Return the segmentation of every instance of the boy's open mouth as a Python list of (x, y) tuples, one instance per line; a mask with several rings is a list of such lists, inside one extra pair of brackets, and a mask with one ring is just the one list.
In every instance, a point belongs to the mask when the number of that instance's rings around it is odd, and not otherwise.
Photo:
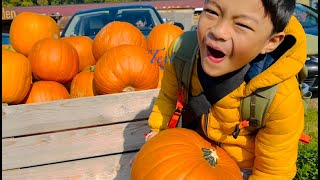
[(224, 57), (226, 55), (224, 53), (219, 50), (212, 48), (208, 46), (207, 45), (208, 51), (211, 53), (209, 54), (215, 58), (219, 59)]

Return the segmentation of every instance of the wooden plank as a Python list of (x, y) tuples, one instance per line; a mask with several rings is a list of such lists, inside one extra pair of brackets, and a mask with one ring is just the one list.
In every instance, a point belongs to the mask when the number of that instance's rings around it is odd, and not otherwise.
[(135, 119), (145, 119), (150, 115), (152, 107), (160, 89), (114, 94), (64, 100), (43, 103), (26, 105), (2, 106), (2, 138), (25, 135), (54, 131), (99, 125), (128, 121)]
[(92, 157), (124, 152), (128, 151), (137, 150), (144, 144), (144, 138), (143, 134), (149, 130), (149, 128), (146, 120), (140, 121), (125, 123), (103, 126), (101, 127), (89, 128), (46, 134), (31, 136), (16, 138), (7, 138), (2, 140), (2, 170), (12, 169), (46, 164), (59, 162), (78, 159)]
[(131, 170), (129, 162), (135, 153), (124, 153), (126, 154), (111, 155), (97, 158), (93, 158), (82, 160), (61, 163), (30, 168), (2, 171), (2, 178), (5, 180), (69, 180), (113, 180), (130, 180), (130, 172)]

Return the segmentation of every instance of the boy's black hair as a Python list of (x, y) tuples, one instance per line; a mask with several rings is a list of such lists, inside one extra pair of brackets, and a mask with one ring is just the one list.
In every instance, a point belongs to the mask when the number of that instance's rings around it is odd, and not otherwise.
[(296, 3), (296, 0), (262, 0), (262, 4), (263, 4), (266, 15), (269, 16), (273, 25), (273, 33), (276, 33), (281, 32), (284, 30), (288, 23), (290, 19), (293, 14)]
[[(274, 27), (272, 33), (276, 33), (281, 32), (284, 30), (288, 23), (290, 19), (293, 14), (296, 2), (296, 0), (261, 0), (263, 5), (266, 16), (269, 16)], [(205, 0), (205, 3), (208, 3), (209, 1), (210, 0)]]

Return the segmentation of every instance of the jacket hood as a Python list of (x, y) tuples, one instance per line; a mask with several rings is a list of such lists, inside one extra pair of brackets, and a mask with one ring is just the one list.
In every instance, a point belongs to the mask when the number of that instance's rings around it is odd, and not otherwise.
[(307, 55), (307, 48), (306, 35), (301, 24), (299, 22), (293, 15), (284, 31), (285, 33), (285, 37), (282, 43), (277, 47), (279, 48), (268, 54), (276, 61), (272, 65), (262, 72), (251, 79), (246, 85), (244, 94), (245, 96), (249, 95), (257, 89), (274, 85), (293, 77), (300, 71), (305, 63)]

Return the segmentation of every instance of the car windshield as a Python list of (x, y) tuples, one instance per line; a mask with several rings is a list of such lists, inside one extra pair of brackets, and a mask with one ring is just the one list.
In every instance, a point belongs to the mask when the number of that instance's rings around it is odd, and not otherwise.
[(318, 15), (315, 11), (310, 8), (300, 4), (296, 4), (296, 7), (294, 11), (294, 16), (297, 17), (297, 18), (302, 25), (306, 33), (318, 36)]
[(107, 24), (114, 21), (120, 21), (127, 22), (132, 24), (141, 30), (143, 34), (148, 34), (153, 27), (161, 23), (160, 21), (155, 22), (154, 20), (158, 20), (157, 16), (153, 10), (149, 8), (137, 8), (135, 9), (132, 8), (128, 9), (118, 9), (104, 10), (93, 12), (82, 14), (75, 15), (70, 22), (69, 26), (64, 35), (65, 37), (74, 36), (85, 36), (94, 37), (100, 30), (102, 28)]

